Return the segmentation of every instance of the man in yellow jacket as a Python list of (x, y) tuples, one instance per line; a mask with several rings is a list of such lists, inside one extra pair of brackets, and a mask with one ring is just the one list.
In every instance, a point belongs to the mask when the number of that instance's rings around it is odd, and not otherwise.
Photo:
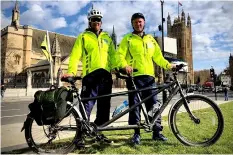
[[(159, 46), (152, 36), (144, 33), (145, 18), (142, 13), (136, 13), (132, 15), (131, 22), (134, 31), (125, 35), (122, 40), (119, 47), (118, 54), (118, 60), (121, 64), (117, 67), (125, 68), (126, 72), (133, 75), (135, 84), (137, 89), (145, 88), (146, 87), (155, 86), (155, 80), (154, 75), (155, 77), (153, 62), (165, 69), (170, 69), (176, 66), (170, 63), (166, 60), (164, 58), (162, 54)], [(152, 138), (155, 140), (160, 140), (165, 141), (168, 139), (160, 133), (162, 131), (161, 120), (161, 116), (156, 123), (153, 129), (153, 134)], [(137, 108), (129, 113), (129, 124), (134, 125), (140, 122), (140, 110), (138, 106)], [(145, 103), (147, 111), (151, 109), (156, 102), (157, 96), (155, 96), (149, 100)], [(131, 94), (127, 97), (129, 97), (129, 107), (139, 102), (136, 94)], [(135, 144), (140, 144), (140, 130), (135, 128), (135, 132), (132, 141)], [(142, 99), (152, 94), (155, 90), (142, 91)], [(129, 90), (134, 88), (131, 81), (126, 81), (127, 87)], [(133, 68), (139, 71), (132, 73)], [(148, 118), (151, 120), (151, 117)]]
[[(83, 70), (82, 74), (83, 78), (82, 81), (82, 85), (81, 98), (97, 97), (95, 96), (110, 94), (112, 91), (112, 77), (110, 71), (114, 64), (115, 58), (114, 59), (115, 51), (114, 44), (111, 38), (107, 32), (103, 32), (101, 28), (102, 20), (102, 15), (100, 11), (92, 9), (88, 14), (89, 27), (82, 33), (78, 36), (73, 47), (70, 57), (68, 69), (68, 73), (64, 76), (72, 76), (76, 75), (77, 71), (77, 67), (81, 58), (82, 60)], [(98, 127), (103, 124), (109, 120), (110, 110), (110, 97), (105, 97), (107, 98), (102, 98), (97, 100), (97, 109), (96, 118), (94, 122)], [(87, 113), (88, 119), (90, 119), (90, 115), (94, 105), (95, 105), (96, 100), (91, 100), (84, 103), (85, 109)]]

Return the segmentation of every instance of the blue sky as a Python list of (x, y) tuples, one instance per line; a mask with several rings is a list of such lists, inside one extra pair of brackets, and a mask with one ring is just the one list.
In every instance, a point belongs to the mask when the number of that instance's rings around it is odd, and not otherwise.
[[(109, 0), (101, 1), (79, 1), (75, 0), (69, 1), (63, 1), (59, 0), (53, 1), (31, 1), (19, 1), (20, 11), (20, 25), (30, 25), (36, 28), (43, 29), (71, 36), (76, 36), (86, 28), (88, 24), (87, 17), (87, 13), (91, 8), (92, 4), (104, 14), (102, 29), (111, 33), (114, 24), (118, 44), (124, 35), (132, 30), (130, 22), (131, 15), (136, 12), (140, 12), (144, 14), (146, 18), (146, 27), (145, 29), (146, 33), (156, 34), (157, 36), (161, 36), (161, 34), (158, 30), (158, 26), (161, 22), (161, 4), (159, 0), (147, 1), (149, 0), (137, 1), (124, 1), (120, 0), (116, 1)], [(228, 63), (230, 52), (233, 56), (233, 22), (232, 18), (233, 12), (233, 1), (199, 1), (195, 0), (189, 1), (179, 1), (183, 4), (180, 7), (180, 13), (183, 8), (187, 19), (188, 12), (192, 22), (192, 36), (194, 69), (195, 71), (205, 69), (209, 69), (212, 65), (218, 73), (219, 73), (230, 64)], [(16, 1), (1, 1), (1, 29), (10, 24), (11, 20), (12, 9)], [(172, 22), (173, 23), (174, 18), (178, 16), (178, 12), (177, 7), (178, 1), (169, 1), (165, 0), (164, 7), (164, 16), (167, 17), (168, 11), (171, 16)], [(165, 21), (165, 35), (167, 30)]]

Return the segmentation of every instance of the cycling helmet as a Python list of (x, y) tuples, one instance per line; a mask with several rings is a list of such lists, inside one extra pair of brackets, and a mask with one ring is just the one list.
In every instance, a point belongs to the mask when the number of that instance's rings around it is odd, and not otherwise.
[(144, 19), (145, 22), (145, 19), (145, 18), (143, 14), (141, 13), (134, 13), (131, 18), (131, 23), (134, 19), (139, 18), (140, 18)]
[(88, 14), (88, 20), (90, 20), (90, 18), (94, 17), (98, 17), (102, 18), (103, 16), (100, 11), (96, 10), (97, 9), (92, 9)]

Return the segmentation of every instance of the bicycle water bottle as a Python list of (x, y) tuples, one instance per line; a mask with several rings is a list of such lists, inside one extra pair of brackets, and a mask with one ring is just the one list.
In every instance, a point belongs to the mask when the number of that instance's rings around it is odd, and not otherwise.
[(157, 103), (153, 105), (153, 106), (149, 112), (148, 111), (148, 116), (153, 117), (156, 112), (160, 109), (161, 105), (162, 105), (160, 101), (157, 100)]
[(112, 117), (113, 117), (118, 114), (122, 112), (127, 106), (128, 108), (128, 101), (127, 100), (123, 101), (123, 102), (118, 108), (117, 106), (113, 113)]

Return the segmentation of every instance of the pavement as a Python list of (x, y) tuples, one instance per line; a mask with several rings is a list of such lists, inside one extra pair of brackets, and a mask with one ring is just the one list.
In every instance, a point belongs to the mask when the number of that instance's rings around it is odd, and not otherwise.
[[(27, 144), (25, 143), (24, 132), (20, 133), (19, 132), (19, 131), (22, 127), (22, 123), (14, 123), (16, 124), (1, 125), (2, 135), (3, 133), (1, 140), (1, 152), (7, 152), (24, 148), (28, 148)], [(14, 103), (18, 101), (32, 101), (33, 99), (33, 97), (7, 97), (1, 100), (8, 103)], [(128, 114), (126, 114), (126, 115), (117, 120), (116, 122), (111, 124), (110, 126), (123, 126), (128, 124)], [(168, 114), (171, 104), (169, 104), (166, 108), (162, 114), (162, 116), (168, 115)], [(230, 101), (228, 101), (219, 100), (215, 102), (218, 104), (222, 104), (228, 102)], [(91, 115), (91, 121), (94, 121), (96, 113), (93, 111)], [(24, 141), (19, 142), (18, 139), (22, 139)], [(161, 122), (165, 125), (168, 123), (166, 122)], [(28, 154), (29, 154), (34, 152), (24, 152)], [(4, 135), (6, 135), (7, 138), (4, 138)], [(142, 120), (144, 120), (144, 117), (142, 117)], [(118, 91), (123, 91), (124, 90), (120, 90)], [(118, 92), (117, 91), (113, 91), (116, 92)], [(112, 114), (109, 115), (112, 116)]]

